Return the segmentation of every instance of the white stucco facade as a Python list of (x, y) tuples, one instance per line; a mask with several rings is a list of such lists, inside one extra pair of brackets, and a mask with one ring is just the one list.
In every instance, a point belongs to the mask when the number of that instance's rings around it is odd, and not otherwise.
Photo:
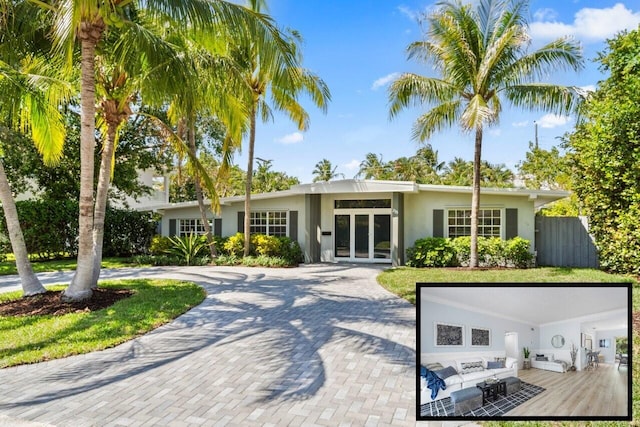
[[(410, 182), (342, 180), (333, 182), (297, 185), (286, 191), (252, 195), (250, 211), (277, 215), (280, 224), (286, 221), (286, 235), (297, 240), (303, 249), (307, 262), (328, 262), (341, 261), (404, 264), (404, 250), (420, 238), (435, 236), (449, 237), (448, 211), (471, 209), (471, 187), (420, 185)], [(535, 208), (566, 196), (568, 192), (538, 190), (482, 188), (481, 193), (481, 209), (489, 209), (499, 216), (499, 225), (495, 230), (503, 240), (517, 235), (532, 242), (532, 252), (535, 239)], [(163, 235), (180, 234), (180, 224), (187, 224), (200, 218), (196, 202), (156, 205), (151, 208), (162, 215), (160, 230)], [(221, 213), (215, 216), (211, 210), (208, 217), (214, 221), (216, 234), (230, 236), (243, 229), (244, 196), (221, 199)], [(285, 232), (282, 226), (278, 232)]]

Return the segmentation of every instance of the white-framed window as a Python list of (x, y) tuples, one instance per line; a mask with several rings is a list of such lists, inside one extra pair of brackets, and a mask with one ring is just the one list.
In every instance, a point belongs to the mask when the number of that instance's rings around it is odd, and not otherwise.
[[(478, 217), (478, 235), (485, 237), (502, 237), (502, 231), (503, 218), (502, 209), (495, 208), (489, 209), (480, 209)], [(471, 233), (471, 209), (448, 209), (447, 214), (447, 227), (448, 237), (453, 238), (463, 236), (469, 236)]]
[(275, 236), (287, 236), (287, 211), (252, 211), (250, 214), (250, 234), (261, 234)]
[[(178, 226), (177, 228), (178, 236), (181, 237), (187, 236), (191, 234), (203, 235), (205, 232), (204, 225), (200, 219), (178, 219)], [(211, 220), (209, 223), (210, 227), (212, 227)]]

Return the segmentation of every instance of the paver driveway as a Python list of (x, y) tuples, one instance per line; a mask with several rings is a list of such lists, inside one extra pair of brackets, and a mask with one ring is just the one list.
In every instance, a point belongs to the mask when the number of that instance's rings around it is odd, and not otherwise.
[(104, 273), (103, 277), (166, 277), (192, 280), (204, 286), (208, 294), (204, 302), (176, 320), (144, 336), (109, 350), (42, 363), (0, 370), (0, 425), (29, 421), (59, 426), (312, 425), (415, 425), (415, 307), (383, 289), (374, 281), (381, 268), (374, 266), (335, 265), (318, 264), (289, 269), (203, 267), (133, 270), (116, 270)]

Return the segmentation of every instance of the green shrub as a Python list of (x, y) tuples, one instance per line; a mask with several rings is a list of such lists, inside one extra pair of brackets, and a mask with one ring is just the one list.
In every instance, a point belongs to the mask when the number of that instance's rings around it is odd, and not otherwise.
[(242, 259), (234, 255), (223, 254), (219, 254), (217, 258), (212, 261), (217, 265), (240, 265), (242, 260)]
[(150, 255), (159, 255), (166, 254), (172, 246), (172, 242), (170, 238), (166, 236), (154, 235), (151, 240), (149, 251)]
[(223, 245), (224, 253), (238, 257), (242, 257), (244, 253), (244, 234), (239, 232), (227, 238)]
[(520, 237), (516, 237), (505, 242), (504, 249), (505, 265), (520, 268), (526, 268), (531, 266), (533, 261), (533, 255), (529, 250), (530, 245), (529, 241)]
[[(452, 239), (438, 238), (426, 238), (417, 240), (414, 245), (407, 250), (407, 265), (414, 267), (434, 267), (469, 266), (470, 260), (470, 235)], [(519, 237), (505, 241), (496, 237), (488, 238), (478, 236), (478, 261), (480, 267), (509, 267), (526, 268), (532, 265), (533, 255), (529, 250), (529, 241)]]
[(188, 266), (191, 265), (203, 265), (207, 263), (202, 261), (208, 252), (208, 246), (206, 237), (190, 233), (189, 235), (182, 237), (175, 236), (170, 238), (172, 245), (167, 251), (167, 254), (175, 257)]
[[(29, 200), (16, 202), (19, 217), (28, 253), (42, 260), (77, 256), (78, 218), (78, 202), (74, 200)], [(127, 256), (146, 253), (156, 229), (156, 218), (152, 213), (107, 207), (105, 222), (103, 248), (103, 256)], [(6, 224), (2, 213), (0, 213), (0, 235), (7, 236)], [(0, 239), (2, 246), (2, 252), (12, 252), (8, 239)]]
[(407, 249), (407, 265), (413, 267), (449, 267), (457, 265), (456, 251), (452, 245), (449, 239), (434, 237), (428, 237), (416, 240), (413, 246)]
[(304, 261), (303, 253), (298, 241), (290, 239), (289, 237), (279, 237), (280, 245), (280, 251), (278, 255), (281, 258), (285, 260), (288, 266), (296, 266)]
[(265, 235), (261, 234), (256, 234), (251, 236), (251, 245), (254, 249), (256, 255), (273, 256), (277, 256), (280, 252), (281, 243), (278, 237)]

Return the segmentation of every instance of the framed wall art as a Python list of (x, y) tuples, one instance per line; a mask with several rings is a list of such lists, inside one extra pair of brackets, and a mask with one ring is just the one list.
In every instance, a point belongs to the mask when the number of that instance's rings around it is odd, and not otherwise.
[(471, 335), (470, 343), (471, 347), (491, 347), (491, 333), (490, 329), (486, 328), (478, 327), (470, 327), (470, 337)]
[(438, 322), (434, 322), (434, 347), (463, 347), (465, 343), (464, 334), (464, 326), (460, 325)]

